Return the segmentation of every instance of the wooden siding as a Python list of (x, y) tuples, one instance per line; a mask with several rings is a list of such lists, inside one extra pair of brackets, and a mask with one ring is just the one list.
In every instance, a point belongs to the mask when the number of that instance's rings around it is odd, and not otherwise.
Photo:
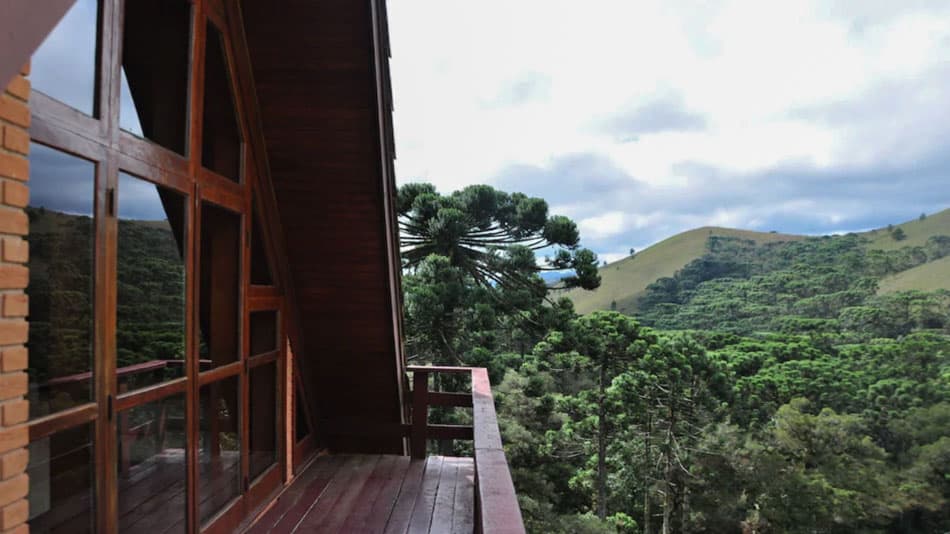
[[(402, 367), (398, 330), (398, 269), (395, 262), (391, 210), (392, 178), (387, 156), (390, 152), (387, 118), (381, 121), (380, 89), (386, 73), (380, 76), (378, 5), (369, 0), (287, 1), (277, 10), (267, 3), (250, 0), (241, 3), (271, 175), (284, 235), (300, 330), (294, 351), (300, 362), (301, 379), (315, 417), (353, 418), (371, 423), (402, 423), (400, 372)], [(333, 450), (351, 452), (403, 452), (402, 439), (330, 436), (327, 443)]]

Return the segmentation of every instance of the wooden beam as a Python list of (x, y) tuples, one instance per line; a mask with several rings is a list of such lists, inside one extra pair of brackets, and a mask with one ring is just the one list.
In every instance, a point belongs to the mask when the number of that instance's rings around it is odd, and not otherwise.
[(432, 392), (431, 392), (428, 392), (428, 405), (433, 406), (464, 407), (473, 407), (472, 395), (466, 393)]
[(413, 400), (412, 423), (411, 441), (410, 445), (412, 458), (420, 459), (425, 457), (426, 443), (426, 431), (428, 411), (428, 372), (416, 371), (413, 377), (413, 387), (412, 394)]

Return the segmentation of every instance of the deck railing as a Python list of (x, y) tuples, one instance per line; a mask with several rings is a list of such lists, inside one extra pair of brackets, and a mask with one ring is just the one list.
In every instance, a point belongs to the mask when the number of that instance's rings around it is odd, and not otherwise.
[[(523, 521), (502, 444), (488, 374), (486, 368), (420, 366), (411, 366), (406, 370), (412, 374), (412, 389), (411, 396), (412, 416), (409, 433), (411, 455), (416, 458), (425, 458), (427, 440), (466, 439), (473, 440), (475, 472), (475, 523), (477, 532), (492, 533), (525, 533)], [(472, 407), (472, 426), (432, 424), (428, 422), (429, 406)], [(471, 378), (471, 394), (429, 390), (429, 374), (469, 374)]]

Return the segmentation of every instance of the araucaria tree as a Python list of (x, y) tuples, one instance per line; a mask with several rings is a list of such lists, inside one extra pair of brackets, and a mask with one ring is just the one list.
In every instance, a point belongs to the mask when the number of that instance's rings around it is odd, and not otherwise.
[[(404, 268), (414, 269), (432, 255), (445, 256), (450, 264), (483, 286), (495, 286), (544, 294), (550, 289), (578, 287), (594, 289), (600, 286), (596, 255), (590, 250), (579, 247), (579, 234), (575, 222), (564, 216), (549, 216), (547, 203), (543, 199), (529, 197), (521, 193), (506, 193), (485, 185), (474, 185), (447, 195), (439, 194), (432, 184), (412, 183), (401, 187), (398, 194), (398, 210)], [(554, 286), (539, 284), (538, 274), (543, 271), (574, 271)], [(540, 266), (536, 260), (536, 255), (543, 252), (551, 254)]]

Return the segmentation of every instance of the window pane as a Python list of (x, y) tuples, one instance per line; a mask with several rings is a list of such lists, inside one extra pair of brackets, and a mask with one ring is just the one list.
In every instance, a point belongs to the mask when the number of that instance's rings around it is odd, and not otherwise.
[(128, 391), (184, 376), (185, 334), (185, 215), (186, 197), (176, 192), (120, 172), (118, 188), (117, 330), (117, 365), (121, 391)]
[(250, 451), (250, 478), (255, 478), (277, 461), (278, 428), (277, 393), (277, 362), (272, 362), (255, 368), (250, 371), (250, 429), (249, 433)]
[(175, 152), (185, 155), (189, 78), (191, 10), (189, 3), (183, 0), (137, 0), (125, 3), (125, 16), (123, 36), (120, 123), (121, 128), (139, 136), (143, 136)]
[(251, 241), (251, 283), (255, 285), (263, 285), (268, 286), (273, 285), (273, 279), (270, 266), (263, 239), (264, 239), (257, 214), (256, 209), (253, 214), (253, 223)]
[(199, 317), (201, 340), (200, 347), (201, 369), (205, 370), (236, 361), (239, 356), (239, 289), (241, 254), (240, 241), (241, 220), (239, 215), (206, 202), (202, 206), (201, 217)]
[(119, 530), (127, 532), (185, 532), (186, 495), (185, 414), (185, 395), (179, 394), (120, 412), (117, 419), (117, 462), (118, 484)]
[(235, 181), (240, 183), (241, 155), (241, 135), (238, 127), (236, 110), (222, 36), (219, 30), (210, 21), (207, 25), (206, 41), (205, 84), (202, 137), (202, 162), (205, 167)]
[(302, 392), (298, 386), (295, 391), (295, 440), (299, 442), (309, 435), (310, 431), (304, 406), (304, 399), (302, 395)]
[(239, 377), (231, 377), (202, 387), (200, 391), (199, 407), (200, 413), (199, 446), (199, 515), (201, 523), (206, 521), (240, 493), (240, 442), (239, 423), (240, 419), (239, 402)]
[(96, 109), (98, 16), (99, 4), (96, 0), (78, 0), (33, 55), (31, 65), (31, 80), (33, 88), (74, 108), (88, 115), (95, 115)]
[(251, 312), (250, 317), (250, 356), (272, 352), (277, 350), (277, 325), (278, 315), (276, 311), (262, 311), (258, 312)]
[(29, 531), (35, 534), (64, 532), (75, 533), (94, 533), (94, 494), (95, 480), (93, 442), (93, 424), (89, 423), (56, 433), (48, 437), (32, 441), (29, 446), (29, 461), (27, 472), (29, 479)]
[(95, 164), (35, 143), (30, 148), (31, 181), (31, 197), (27, 212), (30, 223), (29, 286), (26, 291), (30, 300), (29, 358), (30, 412), (32, 417), (38, 417), (92, 401), (93, 304), (94, 274), (94, 210)]

